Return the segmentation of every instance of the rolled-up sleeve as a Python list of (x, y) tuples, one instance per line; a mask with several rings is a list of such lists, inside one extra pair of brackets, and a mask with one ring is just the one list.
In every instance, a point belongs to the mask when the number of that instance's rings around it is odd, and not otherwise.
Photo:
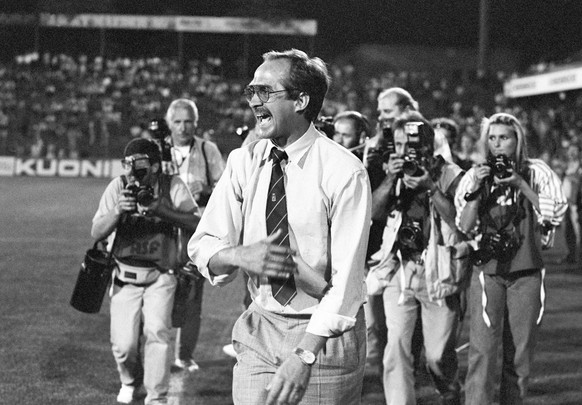
[(559, 225), (563, 219), (567, 209), (567, 200), (564, 194), (561, 181), (557, 175), (552, 171), (550, 167), (541, 160), (536, 159), (531, 162), (530, 169), (532, 174), (531, 181), (534, 191), (538, 194), (540, 210), (536, 210), (537, 218), (539, 223), (549, 223), (555, 227)]
[(355, 172), (346, 184), (336, 193), (331, 207), (330, 218), (330, 250), (331, 272), (330, 288), (317, 306), (313, 313), (306, 331), (319, 336), (331, 336), (338, 335), (354, 327), (358, 311), (365, 301), (366, 294), (364, 269), (371, 217), (371, 193), (369, 181), (364, 169)]
[[(460, 181), (457, 188), (454, 199), (455, 206), (456, 210), (456, 214), (455, 223), (458, 229), (461, 229), (461, 215), (467, 203), (465, 199), (465, 195), (470, 192), (474, 191), (477, 187), (477, 179), (475, 175), (475, 170), (471, 167), (465, 174)], [(473, 236), (477, 233), (480, 223), (479, 219), (478, 217), (474, 228), (467, 232), (468, 236)]]

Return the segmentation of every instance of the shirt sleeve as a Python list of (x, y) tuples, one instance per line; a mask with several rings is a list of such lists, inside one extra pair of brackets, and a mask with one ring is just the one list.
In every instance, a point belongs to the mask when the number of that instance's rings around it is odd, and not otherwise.
[(197, 213), (199, 212), (199, 208), (191, 194), (186, 185), (178, 175), (174, 175), (172, 178), (172, 182), (170, 192), (173, 206), (177, 211), (189, 213), (187, 212)]
[(208, 165), (210, 172), (210, 177), (213, 183), (211, 186), (214, 186), (218, 181), (222, 175), (225, 169), (225, 163), (221, 153), (216, 144), (209, 142), (205, 142), (204, 146), (207, 150)]
[(539, 223), (549, 223), (555, 227), (559, 225), (563, 219), (567, 208), (567, 200), (563, 190), (561, 181), (557, 175), (551, 169), (546, 163), (538, 159), (532, 159), (530, 163), (531, 178), (530, 179), (530, 185), (538, 195), (540, 210), (536, 210), (537, 218)]
[(122, 189), (121, 178), (115, 178), (108, 184), (100, 199), (98, 208), (94, 216), (93, 221), (97, 218), (106, 214), (111, 210), (114, 209), (119, 199), (119, 196)]
[[(456, 211), (456, 217), (455, 222), (459, 230), (461, 229), (460, 224), (461, 215), (467, 203), (465, 199), (465, 194), (472, 192), (477, 189), (478, 182), (475, 174), (475, 170), (472, 168), (470, 168), (461, 179), (459, 183), (456, 191), (454, 200)], [(473, 229), (469, 231), (469, 235), (475, 234), (478, 230), (480, 222), (478, 217), (476, 223)]]
[[(101, 196), (98, 208), (92, 220), (93, 224), (100, 218), (115, 208), (119, 200), (121, 192), (123, 188), (123, 183), (120, 177), (116, 177), (110, 182)], [(108, 244), (108, 249), (110, 249), (115, 235), (115, 229), (107, 238)]]
[(354, 327), (357, 313), (364, 302), (366, 294), (364, 266), (371, 219), (371, 192), (368, 177), (364, 169), (354, 174), (343, 188), (337, 192), (332, 204), (330, 216), (330, 236), (331, 286), (313, 313), (306, 331), (319, 336), (331, 336), (338, 335)]
[(217, 276), (209, 271), (208, 264), (211, 257), (221, 250), (240, 244), (242, 224), (242, 200), (240, 188), (237, 181), (236, 172), (233, 168), (233, 156), (237, 154), (234, 150), (229, 157), (224, 173), (216, 185), (213, 195), (205, 209), (196, 231), (190, 240), (188, 246), (188, 254), (194, 262), (203, 276), (209, 280), (212, 285), (225, 285), (236, 277), (236, 271), (231, 274)]

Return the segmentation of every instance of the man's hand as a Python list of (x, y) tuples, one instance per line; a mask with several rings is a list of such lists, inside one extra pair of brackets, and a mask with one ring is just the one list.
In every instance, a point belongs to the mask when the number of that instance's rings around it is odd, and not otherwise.
[(428, 172), (422, 167), (423, 174), (420, 176), (412, 176), (405, 174), (403, 177), (403, 182), (406, 187), (410, 189), (426, 190), (430, 190), (435, 187), (435, 183), (430, 177)]
[(383, 164), (383, 168), (387, 175), (387, 176), (396, 177), (402, 174), (402, 168), (404, 163), (404, 159), (398, 155), (394, 153), (390, 155), (388, 162)]
[(137, 209), (137, 205), (136, 200), (131, 191), (124, 188), (122, 191), (116, 207), (115, 208), (116, 214), (120, 214), (124, 212), (133, 212)]
[(303, 397), (311, 375), (311, 367), (303, 363), (298, 356), (293, 354), (288, 357), (278, 369), (273, 379), (267, 388), (268, 393), (266, 405), (295, 405), (299, 403)]
[(280, 246), (273, 242), (280, 236), (281, 230), (276, 230), (278, 231), (259, 242), (249, 245), (236, 247), (237, 265), (243, 269), (252, 274), (277, 278), (289, 278), (292, 274), (297, 272), (297, 266), (292, 257), (296, 253), (289, 246)]

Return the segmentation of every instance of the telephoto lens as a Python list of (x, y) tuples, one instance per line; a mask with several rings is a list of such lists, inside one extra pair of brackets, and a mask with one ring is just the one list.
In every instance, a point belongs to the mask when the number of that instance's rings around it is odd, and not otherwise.
[(189, 262), (186, 265), (176, 271), (177, 286), (176, 286), (174, 302), (172, 313), (172, 327), (182, 327), (185, 321), (187, 300), (191, 289), (194, 278), (193, 276), (194, 272), (198, 273), (196, 266)]

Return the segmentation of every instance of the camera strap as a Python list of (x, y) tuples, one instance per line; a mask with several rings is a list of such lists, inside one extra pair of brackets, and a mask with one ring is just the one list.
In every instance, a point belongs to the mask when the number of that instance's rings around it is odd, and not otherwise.
[(205, 165), (205, 169), (207, 181), (207, 185), (210, 187), (212, 187), (212, 183), (210, 175), (209, 166), (207, 157), (205, 149), (205, 141), (202, 141), (201, 148), (202, 153)]
[(510, 197), (512, 199), (513, 213), (509, 215), (498, 225), (497, 221), (491, 216), (491, 209), (497, 206), (497, 199), (503, 190), (502, 187), (495, 189), (492, 193), (490, 187), (484, 187), (483, 190), (485, 204), (479, 208), (479, 213), (481, 218), (480, 233), (486, 233), (488, 229), (492, 229), (497, 233), (505, 229), (511, 224), (513, 224), (518, 241), (521, 240), (520, 233), (520, 229), (519, 225), (522, 219), (525, 218), (525, 214), (523, 205), (525, 198), (522, 193), (513, 190)]

